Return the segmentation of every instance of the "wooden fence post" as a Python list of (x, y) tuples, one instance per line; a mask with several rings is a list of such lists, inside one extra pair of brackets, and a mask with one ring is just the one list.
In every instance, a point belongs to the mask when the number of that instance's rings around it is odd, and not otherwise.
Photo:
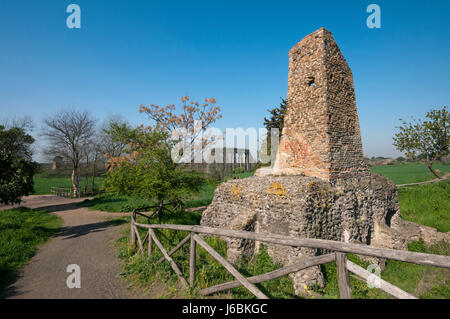
[(196, 258), (196, 242), (194, 238), (195, 233), (191, 233), (190, 248), (189, 272), (189, 284), (191, 288), (193, 288), (195, 283), (195, 278)]
[(183, 286), (187, 287), (189, 285), (183, 276), (183, 275), (181, 271), (172, 258), (170, 257), (165, 249), (161, 243), (157, 238), (154, 232), (150, 227), (149, 229), (150, 235), (152, 236), (156, 246), (157, 246), (162, 253), (164, 257), (169, 263), (179, 278)]
[(150, 257), (152, 253), (153, 238), (150, 233), (150, 231), (148, 231), (148, 256)]
[(133, 212), (131, 218), (131, 226), (130, 233), (131, 239), (130, 241), (132, 249), (136, 248), (135, 247), (136, 240), (134, 230), (135, 214), (135, 212)]
[(337, 273), (339, 290), (340, 298), (343, 299), (351, 299), (351, 288), (350, 284), (348, 271), (346, 265), (347, 261), (347, 257), (345, 253), (337, 252), (336, 253), (336, 259)]
[(246, 288), (257, 297), (260, 299), (268, 299), (268, 297), (259, 290), (255, 285), (251, 283), (241, 274), (224, 258), (205, 242), (202, 238), (197, 235), (193, 235), (194, 238), (200, 246), (201, 246), (224, 267), (230, 273)]
[(144, 253), (143, 249), (144, 251), (143, 241), (142, 241), (138, 230), (136, 226), (134, 224), (134, 229), (135, 237), (136, 237), (138, 241), (140, 254), (142, 255)]

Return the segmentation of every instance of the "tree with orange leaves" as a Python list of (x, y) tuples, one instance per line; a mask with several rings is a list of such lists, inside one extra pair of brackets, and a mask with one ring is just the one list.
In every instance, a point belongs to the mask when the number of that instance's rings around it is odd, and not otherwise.
[(215, 98), (205, 98), (202, 104), (192, 99), (188, 95), (181, 98), (182, 105), (181, 112), (177, 113), (175, 105), (171, 104), (164, 107), (152, 104), (148, 106), (140, 105), (139, 112), (146, 114), (156, 123), (156, 126), (168, 132), (176, 142), (182, 142), (186, 145), (189, 145), (191, 149), (191, 162), (194, 155), (194, 143), (198, 142), (202, 152), (205, 147), (214, 143), (218, 137), (205, 134), (210, 125), (222, 117), (221, 113), (221, 107), (217, 105)]

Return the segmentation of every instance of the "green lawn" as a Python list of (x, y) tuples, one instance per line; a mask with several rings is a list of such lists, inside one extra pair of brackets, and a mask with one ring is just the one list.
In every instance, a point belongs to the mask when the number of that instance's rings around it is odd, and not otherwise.
[(448, 180), (437, 183), (425, 185), (417, 185), (398, 188), (399, 201), (401, 212), (401, 217), (405, 220), (436, 228), (438, 231), (445, 232), (450, 231), (450, 179), (446, 179)]
[[(59, 187), (70, 188), (72, 187), (71, 178), (69, 177), (52, 177), (44, 176), (37, 174), (34, 178), (34, 195), (42, 195), (51, 193), (51, 187)], [(105, 178), (103, 177), (96, 177), (95, 182), (96, 188), (101, 187), (102, 184)], [(80, 184), (83, 189), (84, 186), (84, 178)], [(91, 185), (89, 182), (89, 186)]]
[(58, 217), (41, 210), (34, 210), (21, 207), (14, 209), (0, 211), (0, 285), (7, 283), (13, 273), (25, 265), (34, 254), (38, 245), (43, 243), (56, 233), (60, 227), (61, 221)]
[[(396, 184), (402, 184), (418, 182), (422, 182), (428, 180), (436, 178), (428, 169), (425, 164), (413, 163), (406, 163), (404, 164), (387, 165), (379, 166), (373, 166), (370, 168), (371, 172), (384, 176), (392, 180)], [(442, 174), (449, 173), (450, 171), (450, 165), (446, 165), (441, 163), (434, 163), (433, 168), (437, 170)]]
[[(403, 164), (385, 165), (373, 166), (370, 168), (371, 172), (376, 173), (385, 177), (391, 180), (396, 184), (403, 184), (410, 183), (421, 182), (429, 180), (436, 178), (428, 169), (425, 164), (415, 163), (405, 163)], [(254, 171), (244, 172), (238, 170), (235, 172), (230, 174), (230, 176), (226, 178), (226, 180), (232, 178), (244, 178), (249, 177), (254, 175)], [(443, 175), (450, 172), (450, 165), (446, 165), (442, 163), (438, 162), (433, 165), (434, 170), (435, 169)]]
[[(82, 207), (88, 207), (93, 210), (99, 210), (111, 212), (130, 212), (138, 208), (156, 205), (155, 202), (137, 197), (129, 196), (119, 196), (111, 194), (100, 194), (95, 196), (95, 198), (91, 200), (86, 200), (78, 205)], [(191, 207), (208, 206), (211, 202), (214, 195), (214, 191), (217, 186), (218, 182), (213, 180), (208, 180), (206, 184), (201, 189), (199, 193), (191, 196), (192, 197), (182, 202), (186, 208)]]

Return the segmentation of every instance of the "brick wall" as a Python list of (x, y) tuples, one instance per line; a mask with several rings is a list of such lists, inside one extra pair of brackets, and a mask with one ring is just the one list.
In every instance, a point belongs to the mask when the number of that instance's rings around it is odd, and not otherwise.
[(306, 37), (289, 51), (289, 71), (287, 99), (288, 103), (283, 132), (278, 151), (273, 174), (303, 174), (329, 180), (367, 174), (368, 169), (363, 160), (362, 146), (356, 104), (352, 73), (330, 32), (322, 28)]

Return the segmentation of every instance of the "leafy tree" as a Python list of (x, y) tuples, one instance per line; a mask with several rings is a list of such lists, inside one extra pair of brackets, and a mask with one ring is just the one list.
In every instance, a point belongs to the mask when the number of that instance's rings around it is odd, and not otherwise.
[(281, 139), (282, 132), (284, 125), (284, 118), (287, 108), (287, 100), (281, 97), (281, 101), (279, 106), (272, 109), (267, 110), (270, 114), (269, 118), (264, 117), (264, 125), (267, 130), (267, 135), (266, 140), (262, 142), (267, 144), (267, 154), (271, 154), (271, 145), (270, 141), (271, 131), (274, 128), (278, 128), (279, 136), (275, 136)]
[(11, 204), (17, 204), (21, 202), (21, 197), (33, 193), (33, 177), (37, 169), (37, 165), (32, 160), (31, 144), (34, 142), (34, 138), (30, 135), (26, 133), (24, 128), (16, 127), (12, 127), (6, 130), (5, 126), (0, 125), (0, 204), (10, 205)]
[(280, 132), (281, 133), (284, 126), (284, 118), (287, 108), (287, 100), (283, 98), (281, 98), (281, 102), (279, 106), (272, 109), (270, 109), (266, 110), (271, 114), (269, 118), (264, 117), (264, 125), (268, 131), (272, 128), (278, 128)]
[(185, 171), (173, 162), (170, 150), (173, 142), (169, 140), (167, 131), (157, 128), (139, 126), (133, 129), (124, 124), (119, 125), (114, 122), (111, 126), (111, 133), (118, 141), (125, 142), (128, 146), (125, 151), (126, 155), (118, 157), (109, 157), (107, 178), (104, 184), (105, 190), (119, 195), (139, 196), (158, 203), (156, 212), (159, 218), (166, 208), (166, 204), (177, 203), (191, 193), (198, 191), (205, 180), (196, 173)]
[(118, 157), (122, 155), (124, 150), (127, 145), (123, 142), (116, 139), (112, 134), (111, 129), (115, 123), (119, 127), (123, 125), (128, 126), (128, 122), (120, 116), (116, 115), (111, 115), (104, 120), (100, 127), (98, 134), (98, 144), (100, 151), (103, 155), (107, 154), (111, 157)]
[(413, 121), (408, 123), (401, 119), (403, 125), (399, 127), (400, 132), (396, 133), (393, 139), (394, 141), (393, 145), (400, 151), (405, 152), (408, 157), (413, 158), (422, 158), (431, 172), (437, 177), (441, 178), (439, 174), (434, 170), (432, 166), (435, 161), (449, 153), (449, 121), (450, 121), (446, 105), (441, 109), (433, 109), (427, 113), (425, 121), (413, 119)]

